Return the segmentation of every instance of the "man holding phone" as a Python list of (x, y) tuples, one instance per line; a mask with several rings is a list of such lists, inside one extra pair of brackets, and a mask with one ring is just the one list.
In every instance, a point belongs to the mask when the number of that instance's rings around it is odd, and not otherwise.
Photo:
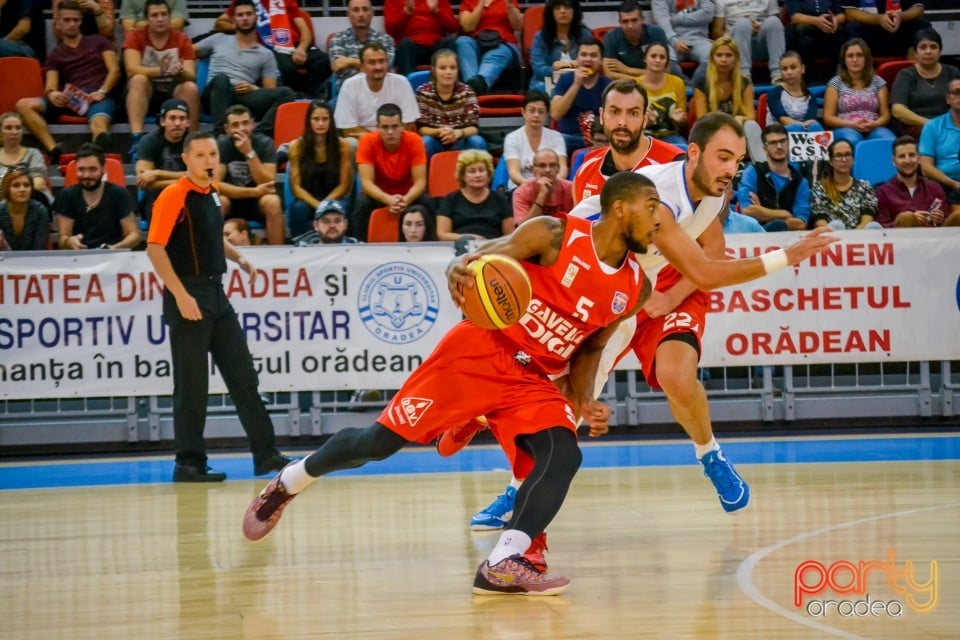
[(916, 139), (910, 136), (901, 136), (893, 142), (893, 162), (897, 171), (896, 175), (877, 189), (878, 208), (875, 220), (885, 228), (896, 227), (925, 227), (952, 226), (960, 224), (960, 215), (946, 216), (944, 204), (946, 197), (943, 187), (938, 183), (923, 176), (919, 170), (919, 157)]

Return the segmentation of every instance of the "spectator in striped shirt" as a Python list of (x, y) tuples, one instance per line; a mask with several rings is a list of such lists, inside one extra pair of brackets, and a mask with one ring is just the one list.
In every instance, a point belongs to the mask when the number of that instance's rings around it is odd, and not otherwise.
[(418, 88), (416, 95), (420, 116), (417, 122), (418, 130), (423, 139), (428, 159), (433, 154), (446, 150), (478, 149), (487, 150), (486, 140), (479, 133), (479, 108), (476, 95), (468, 85), (458, 81), (458, 63), (456, 54), (452, 50), (442, 49), (434, 54), (431, 61), (431, 80)]

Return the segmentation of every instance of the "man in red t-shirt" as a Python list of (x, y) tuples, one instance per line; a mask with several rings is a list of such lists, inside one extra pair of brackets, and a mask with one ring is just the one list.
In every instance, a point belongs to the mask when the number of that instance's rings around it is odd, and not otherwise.
[[(282, 77), (283, 85), (310, 98), (323, 98), (323, 85), (331, 74), (330, 60), (327, 54), (318, 48), (312, 24), (312, 17), (298, 5), (297, 0), (253, 0), (257, 16), (257, 29), (260, 41), (273, 51)], [(236, 0), (232, 0), (224, 13), (219, 16), (215, 24), (215, 31), (233, 33), (237, 30), (233, 18)]]
[(144, 120), (148, 113), (156, 113), (162, 103), (171, 98), (183, 100), (189, 106), (190, 128), (193, 132), (199, 130), (200, 96), (196, 81), (196, 58), (190, 38), (183, 33), (171, 28), (170, 9), (166, 0), (147, 0), (144, 9), (147, 20), (147, 27), (130, 31), (123, 44), (124, 66), (128, 75), (125, 101), (133, 140), (130, 153), (135, 162), (135, 151), (143, 134)]
[(433, 53), (441, 49), (453, 50), (456, 46), (455, 35), (459, 30), (459, 24), (454, 14), (449, 0), (385, 0), (383, 11), (386, 32), (397, 42), (394, 61), (397, 73), (405, 76), (415, 71), (418, 64), (430, 64)]
[(406, 208), (416, 203), (433, 210), (432, 200), (425, 195), (426, 185), (426, 152), (422, 139), (418, 134), (405, 130), (401, 118), (401, 109), (393, 103), (386, 103), (377, 109), (377, 130), (360, 137), (356, 160), (362, 188), (362, 193), (354, 210), (351, 225), (357, 239), (365, 243), (370, 215), (375, 208), (389, 207), (392, 212), (398, 215)]
[(652, 137), (643, 135), (646, 119), (646, 110), (649, 103), (645, 89), (632, 79), (620, 79), (610, 84), (602, 95), (600, 116), (604, 132), (608, 139), (610, 146), (588, 152), (574, 178), (573, 198), (576, 204), (593, 195), (599, 194), (605, 181), (616, 172), (633, 171), (644, 166), (674, 161), (684, 152), (679, 148)]

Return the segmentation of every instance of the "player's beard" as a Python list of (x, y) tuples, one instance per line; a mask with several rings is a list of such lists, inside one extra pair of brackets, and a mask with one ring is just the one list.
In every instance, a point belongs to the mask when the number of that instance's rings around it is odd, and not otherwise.
[(702, 194), (717, 197), (722, 195), (723, 187), (719, 193), (715, 193), (715, 185), (709, 179), (705, 166), (698, 159), (698, 164), (694, 170), (692, 178), (694, 185)]
[[(637, 150), (639, 146), (642, 134), (642, 129), (636, 132), (632, 132), (628, 129), (624, 128), (618, 128), (605, 132), (612, 148), (622, 154), (630, 154)], [(630, 136), (629, 140), (625, 142), (616, 140), (614, 135), (618, 133), (626, 133)]]
[(636, 224), (632, 221), (628, 223), (628, 236), (625, 244), (629, 251), (640, 254), (646, 254), (648, 245), (637, 239), (636, 228)]

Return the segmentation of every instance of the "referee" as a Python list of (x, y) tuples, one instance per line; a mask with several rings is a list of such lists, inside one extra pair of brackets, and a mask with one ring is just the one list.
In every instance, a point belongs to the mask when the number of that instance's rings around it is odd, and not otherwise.
[(217, 145), (212, 133), (194, 132), (185, 137), (182, 156), (187, 168), (186, 174), (161, 191), (154, 205), (147, 240), (146, 253), (164, 284), (163, 310), (164, 320), (169, 327), (174, 385), (173, 408), (176, 460), (173, 482), (221, 482), (227, 474), (214, 471), (207, 465), (206, 447), (203, 436), (207, 410), (209, 373), (207, 352), (211, 353), (233, 400), (241, 423), (247, 435), (254, 461), (254, 474), (260, 475), (280, 469), (291, 461), (276, 449), (273, 425), (258, 392), (258, 378), (235, 311), (227, 299), (221, 281), (226, 271), (226, 258), (234, 261), (249, 274), (252, 283), (255, 273), (251, 266), (224, 237), (220, 198), (211, 176), (220, 162)]

